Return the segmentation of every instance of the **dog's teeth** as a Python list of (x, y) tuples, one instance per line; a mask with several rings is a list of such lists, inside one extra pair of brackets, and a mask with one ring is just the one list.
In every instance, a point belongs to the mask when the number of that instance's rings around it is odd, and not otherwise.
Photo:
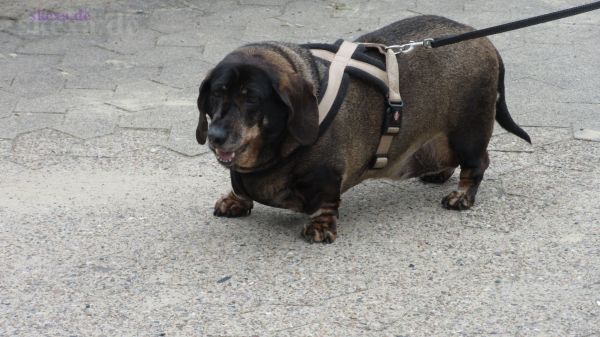
[(235, 152), (225, 152), (220, 150), (216, 150), (216, 154), (217, 158), (220, 162), (227, 163), (231, 163), (233, 160), (235, 156)]

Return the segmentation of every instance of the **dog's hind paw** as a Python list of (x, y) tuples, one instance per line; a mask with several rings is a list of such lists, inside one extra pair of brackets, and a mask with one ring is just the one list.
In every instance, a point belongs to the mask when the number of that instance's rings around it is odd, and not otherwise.
[(250, 215), (251, 211), (253, 207), (253, 201), (249, 200), (243, 199), (232, 192), (230, 192), (221, 198), (216, 202), (213, 215), (221, 217), (241, 217)]
[(302, 234), (305, 239), (311, 242), (315, 242), (332, 243), (336, 240), (337, 234), (337, 218), (335, 215), (331, 215), (321, 215), (312, 218), (310, 223), (306, 224), (303, 229)]
[(474, 197), (467, 192), (463, 191), (454, 191), (447, 196), (442, 200), (442, 204), (446, 209), (455, 210), (466, 210), (472, 207), (474, 203)]

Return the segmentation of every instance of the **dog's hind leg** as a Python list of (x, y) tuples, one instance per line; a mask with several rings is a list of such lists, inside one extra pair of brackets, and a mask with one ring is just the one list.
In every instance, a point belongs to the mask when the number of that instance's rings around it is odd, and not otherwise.
[(447, 134), (449, 147), (452, 151), (460, 167), (460, 176), (457, 190), (451, 193), (442, 200), (442, 204), (445, 208), (455, 210), (465, 210), (473, 206), (479, 186), (489, 165), (489, 159), (487, 148), (492, 134), (497, 96), (496, 79), (488, 73), (482, 73), (473, 84), (479, 89), (465, 91), (462, 97), (458, 97), (455, 107), (453, 125)]
[(412, 157), (408, 166), (410, 173), (409, 177), (418, 177), (425, 183), (441, 184), (447, 181), (453, 174), (458, 164), (455, 156), (449, 145), (448, 138), (444, 135), (439, 135), (421, 147)]
[(489, 165), (489, 157), (486, 149), (487, 145), (487, 141), (483, 139), (479, 140), (466, 138), (462, 138), (454, 139), (450, 138), (451, 147), (457, 156), (460, 166), (460, 178), (457, 190), (451, 193), (442, 200), (442, 204), (445, 208), (455, 210), (462, 210), (469, 209), (474, 203), (477, 192), (485, 171)]
[(434, 184), (442, 184), (448, 180), (453, 174), (455, 172), (455, 168), (449, 168), (437, 173), (424, 175), (420, 177), (420, 180), (425, 183)]

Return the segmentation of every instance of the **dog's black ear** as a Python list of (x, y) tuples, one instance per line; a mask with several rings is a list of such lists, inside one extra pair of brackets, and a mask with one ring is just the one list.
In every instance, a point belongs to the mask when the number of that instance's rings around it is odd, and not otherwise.
[(312, 84), (306, 80), (295, 74), (291, 74), (274, 80), (273, 85), (276, 92), (288, 108), (288, 119), (287, 124), (288, 130), (292, 137), (302, 145), (309, 145), (315, 142), (318, 138), (319, 128), (318, 122), (319, 116), (317, 98), (314, 93)]
[(210, 110), (210, 104), (209, 100), (210, 92), (210, 73), (204, 80), (201, 85), (199, 91), (199, 95), (197, 101), (197, 105), (199, 112), (199, 120), (198, 125), (196, 131), (196, 139), (199, 144), (205, 144), (207, 136), (208, 124), (206, 115)]

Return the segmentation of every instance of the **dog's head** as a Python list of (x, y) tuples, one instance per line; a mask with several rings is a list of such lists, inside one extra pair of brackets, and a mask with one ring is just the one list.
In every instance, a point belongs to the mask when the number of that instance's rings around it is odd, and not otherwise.
[[(318, 138), (318, 107), (312, 84), (292, 70), (284, 69), (279, 65), (269, 64), (269, 58), (262, 57), (259, 62), (254, 58), (242, 55), (236, 55), (225, 59), (210, 72), (201, 85), (197, 103), (200, 115), (196, 136), (198, 142), (203, 145), (208, 137), (209, 146), (221, 164), (237, 171), (249, 171), (276, 159), (280, 146), (290, 138), (301, 145), (310, 145)], [(212, 120), (209, 127), (206, 115)]]

